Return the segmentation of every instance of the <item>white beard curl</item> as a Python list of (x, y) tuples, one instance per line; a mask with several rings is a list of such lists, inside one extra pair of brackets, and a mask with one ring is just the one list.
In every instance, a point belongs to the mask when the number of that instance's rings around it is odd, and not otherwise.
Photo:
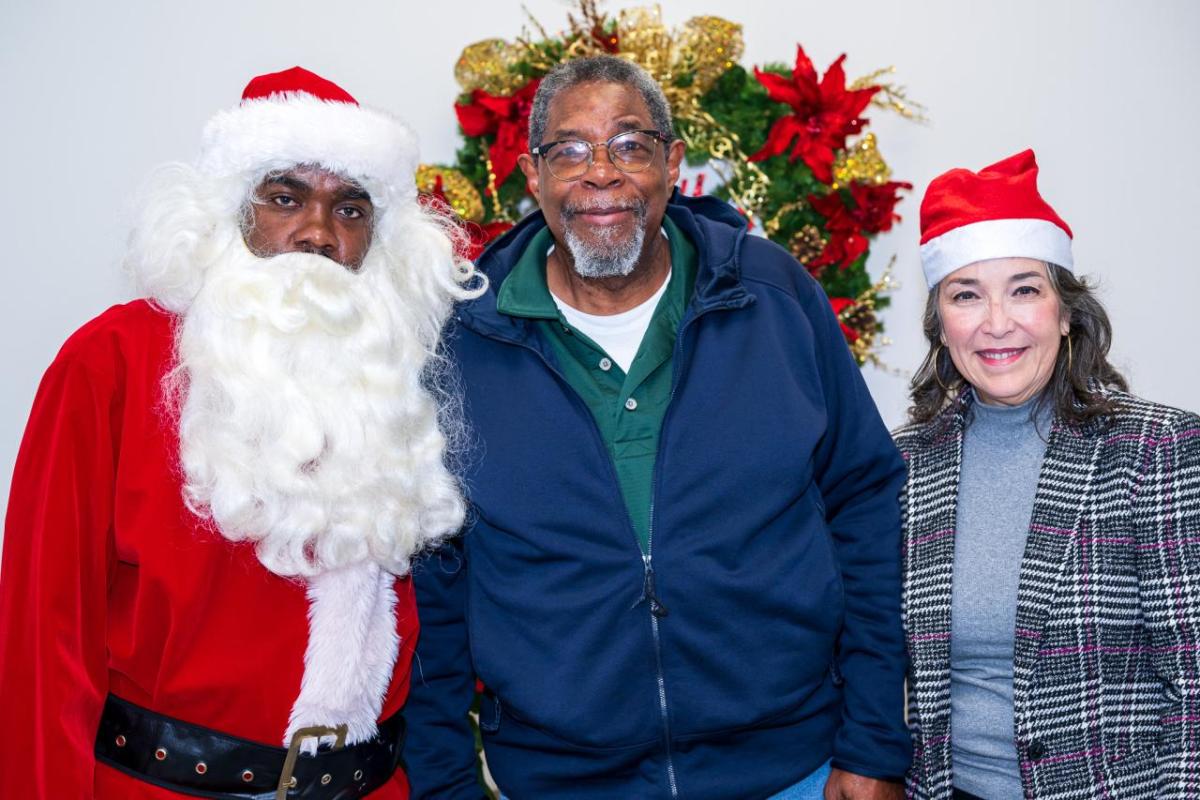
[(210, 517), (227, 540), (256, 542), (258, 559), (275, 574), (308, 576), (368, 560), (399, 576), (407, 573), (410, 558), (432, 542), (457, 531), (465, 515), (459, 487), (442, 460), (446, 441), (438, 425), (438, 405), (420, 379), (432, 345), (419, 339), (425, 310), (402, 296), (379, 252), (373, 248), (357, 274), (322, 256), (294, 252), (260, 260), (237, 239), (207, 273), (203, 287), (183, 318), (177, 340), (179, 374), (184, 382), (179, 426), (186, 501), (198, 515)]

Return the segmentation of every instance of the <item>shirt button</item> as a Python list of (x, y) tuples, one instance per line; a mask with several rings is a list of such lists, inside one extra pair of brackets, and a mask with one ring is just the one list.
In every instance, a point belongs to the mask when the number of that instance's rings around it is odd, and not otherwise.
[(1033, 760), (1038, 760), (1042, 758), (1046, 755), (1046, 747), (1042, 741), (1036, 739), (1031, 741), (1027, 750), (1029, 758)]
[(625, 402), (624, 406), (627, 410), (632, 411), (637, 408), (637, 401), (633, 397), (629, 397)]
[(610, 370), (612, 366), (612, 361), (608, 357), (604, 357), (600, 359), (598, 366), (601, 370), (606, 372)]

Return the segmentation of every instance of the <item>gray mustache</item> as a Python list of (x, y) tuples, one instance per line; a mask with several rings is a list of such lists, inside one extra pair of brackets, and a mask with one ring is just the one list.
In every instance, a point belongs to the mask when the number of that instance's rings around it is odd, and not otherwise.
[(563, 206), (559, 212), (565, 217), (573, 217), (586, 212), (599, 210), (616, 211), (632, 211), (642, 214), (646, 209), (646, 202), (629, 203), (621, 205), (612, 205), (602, 202), (589, 202), (567, 206)]

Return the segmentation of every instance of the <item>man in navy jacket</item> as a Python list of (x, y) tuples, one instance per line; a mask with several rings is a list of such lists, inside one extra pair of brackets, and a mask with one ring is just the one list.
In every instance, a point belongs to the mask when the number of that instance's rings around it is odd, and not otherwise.
[(409, 702), (406, 765), (417, 798), (480, 798), (469, 713), (478, 677), (484, 686), (478, 719), (490, 771), (509, 800), (553, 798), (897, 798), (911, 752), (902, 712), (905, 655), (900, 623), (898, 494), (904, 470), (819, 286), (790, 255), (765, 239), (747, 236), (743, 220), (724, 202), (671, 196), (684, 152), (660, 89), (643, 71), (623, 60), (604, 56), (570, 62), (542, 80), (531, 114), (530, 151), (519, 162), (541, 211), (528, 217), (480, 258), (492, 288), (462, 309), (447, 341), (464, 390), (472, 444), (464, 476), (474, 512), (465, 533), (414, 569), (422, 626)]

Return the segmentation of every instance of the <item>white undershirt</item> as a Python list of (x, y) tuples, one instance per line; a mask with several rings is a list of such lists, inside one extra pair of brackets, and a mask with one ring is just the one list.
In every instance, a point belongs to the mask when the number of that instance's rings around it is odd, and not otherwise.
[(552, 292), (551, 296), (566, 320), (570, 325), (583, 333), (603, 349), (627, 374), (653, 317), (654, 312), (670, 281), (672, 271), (668, 270), (666, 277), (655, 293), (644, 302), (627, 311), (611, 315), (596, 315), (585, 313), (571, 306)]

